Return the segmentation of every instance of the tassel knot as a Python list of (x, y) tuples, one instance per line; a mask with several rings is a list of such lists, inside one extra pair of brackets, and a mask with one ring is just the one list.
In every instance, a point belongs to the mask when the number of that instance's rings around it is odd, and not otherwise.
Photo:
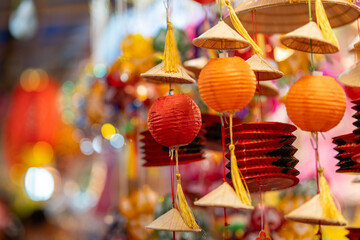
[(181, 182), (181, 176), (178, 172), (178, 174), (176, 174), (176, 178), (178, 183), (180, 184)]
[(229, 147), (229, 149), (232, 153), (235, 149), (235, 148), (234, 144), (230, 144)]

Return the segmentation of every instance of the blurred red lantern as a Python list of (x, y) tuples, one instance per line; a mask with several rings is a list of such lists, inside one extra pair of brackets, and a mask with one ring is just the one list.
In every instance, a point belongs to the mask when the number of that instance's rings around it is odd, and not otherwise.
[(201, 127), (202, 122), (200, 110), (194, 101), (189, 97), (183, 94), (179, 94), (177, 95), (171, 95), (159, 98), (154, 103), (149, 110), (148, 119), (149, 131), (157, 142), (164, 146), (169, 147), (182, 146), (191, 143), (197, 135)]
[(354, 87), (344, 86), (345, 92), (348, 97), (352, 100), (359, 99), (360, 97), (360, 88), (356, 87)]
[(11, 105), (7, 114), (5, 124), (4, 143), (8, 160), (12, 164), (20, 161), (20, 156), (23, 146), (29, 143), (34, 143), (42, 141), (47, 143), (53, 146), (60, 121), (60, 115), (58, 105), (58, 94), (59, 88), (57, 84), (49, 79), (43, 71), (39, 70), (28, 70), (21, 76), (21, 85), (17, 86), (12, 94), (11, 101)]
[(127, 84), (132, 84), (136, 83), (139, 79), (139, 74), (138, 74), (136, 65), (132, 61), (124, 59), (123, 57), (119, 57), (113, 64), (109, 69), (108, 76), (107, 74), (106, 78), (108, 85), (117, 88), (122, 88)]
[(193, 0), (201, 4), (208, 4), (213, 3), (216, 1), (214, 0)]

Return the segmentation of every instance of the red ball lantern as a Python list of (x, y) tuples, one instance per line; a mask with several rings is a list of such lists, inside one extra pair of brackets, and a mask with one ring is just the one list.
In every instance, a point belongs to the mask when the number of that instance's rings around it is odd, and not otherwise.
[(202, 122), (201, 119), (201, 114), (199, 109), (195, 102), (189, 97), (183, 94), (179, 94), (177, 95), (170, 95), (163, 97), (157, 99), (149, 110), (148, 119), (149, 131), (157, 142), (162, 145), (168, 147), (182, 146), (191, 143), (197, 135), (201, 127)]
[(216, 1), (214, 0), (193, 0), (203, 5), (206, 4), (214, 3)]

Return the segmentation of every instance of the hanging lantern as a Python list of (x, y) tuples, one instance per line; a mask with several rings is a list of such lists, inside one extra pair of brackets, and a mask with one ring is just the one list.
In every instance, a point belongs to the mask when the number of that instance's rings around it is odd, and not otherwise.
[(154, 103), (149, 110), (148, 121), (149, 129), (152, 135), (157, 142), (164, 146), (169, 147), (182, 146), (191, 143), (197, 135), (201, 127), (201, 113), (195, 102), (189, 97), (183, 94), (179, 94), (177, 95), (171, 95), (159, 98)]
[(325, 132), (336, 126), (342, 120), (346, 106), (346, 100), (344, 91), (340, 85), (331, 77), (325, 76), (306, 76), (303, 77), (293, 84), (288, 93), (285, 103), (288, 116), (298, 127), (305, 131), (320, 132)]
[[(180, 146), (186, 145), (192, 142), (199, 133), (202, 123), (200, 110), (194, 101), (189, 97), (183, 94), (176, 95), (170, 95), (157, 99), (149, 110), (148, 121), (149, 130), (154, 139), (163, 146), (169, 147), (175, 151), (177, 190), (176, 196), (179, 212), (175, 207), (171, 210), (157, 219), (145, 228), (172, 231), (201, 231), (195, 220), (192, 212), (188, 205), (181, 186), (181, 178), (178, 167), (179, 161), (178, 151)], [(178, 218), (181, 214), (181, 218), (183, 221), (183, 225), (179, 224), (179, 219), (175, 221), (175, 214)], [(173, 218), (173, 221), (167, 221), (168, 217)]]
[(248, 63), (247, 63), (242, 59), (238, 57), (231, 57), (227, 58), (218, 58), (210, 59), (207, 65), (203, 69), (200, 74), (198, 82), (199, 90), (201, 97), (208, 106), (219, 112), (224, 112), (240, 110), (244, 108), (250, 101), (255, 94), (256, 86), (256, 78)]

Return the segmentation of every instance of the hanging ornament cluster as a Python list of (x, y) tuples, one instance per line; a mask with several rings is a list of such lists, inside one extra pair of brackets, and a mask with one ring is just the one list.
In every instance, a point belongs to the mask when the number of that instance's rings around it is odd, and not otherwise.
[[(143, 145), (141, 148), (143, 155), (142, 159), (145, 160), (144, 167), (151, 167), (170, 166), (171, 160), (169, 157), (169, 148), (161, 145), (154, 139), (149, 131), (145, 131), (140, 134), (144, 137), (139, 141), (143, 143)], [(204, 160), (204, 145), (206, 140), (204, 136), (206, 132), (203, 128), (199, 132), (199, 133), (191, 143), (185, 146), (179, 147), (178, 155), (179, 155), (178, 161), (180, 165), (194, 162)]]
[[(299, 161), (293, 156), (297, 150), (292, 144), (296, 138), (292, 133), (297, 128), (290, 124), (274, 122), (261, 122), (259, 123), (246, 123), (233, 127), (233, 137), (235, 142), (237, 163), (246, 181), (250, 192), (268, 191), (279, 190), (291, 187), (297, 184), (299, 180), (296, 176), (300, 173), (294, 168)], [(227, 158), (230, 159), (230, 154), (227, 154)], [(230, 163), (226, 166), (230, 169)]]
[(334, 157), (340, 161), (337, 164), (337, 166), (340, 167), (336, 172), (343, 173), (352, 173), (359, 174), (360, 172), (360, 114), (360, 99), (351, 102), (355, 104), (352, 108), (357, 112), (352, 116), (357, 120), (352, 124), (357, 128), (351, 133), (339, 136), (333, 138), (333, 143), (337, 145), (334, 149), (339, 153)]

